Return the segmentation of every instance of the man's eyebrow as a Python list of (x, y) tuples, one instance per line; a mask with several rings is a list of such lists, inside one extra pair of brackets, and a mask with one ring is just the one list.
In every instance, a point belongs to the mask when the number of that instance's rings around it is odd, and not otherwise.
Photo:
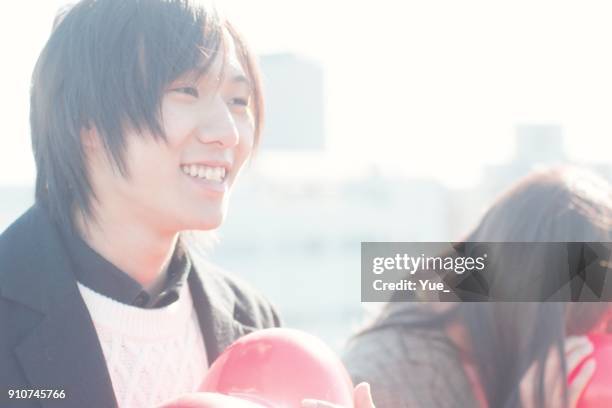
[[(185, 80), (193, 82), (198, 82), (203, 78), (207, 77), (209, 73), (204, 69), (202, 68), (199, 69), (197, 68), (189, 71), (178, 79), (182, 78)], [(250, 79), (243, 73), (237, 73), (235, 74), (230, 74), (229, 82), (233, 84), (243, 84), (247, 85), (249, 89), (252, 89), (252, 83)], [(221, 79), (216, 76), (215, 81), (219, 81)]]
[(237, 74), (233, 76), (232, 77), (230, 81), (233, 83), (244, 83), (250, 87), (251, 87), (251, 81), (243, 74)]

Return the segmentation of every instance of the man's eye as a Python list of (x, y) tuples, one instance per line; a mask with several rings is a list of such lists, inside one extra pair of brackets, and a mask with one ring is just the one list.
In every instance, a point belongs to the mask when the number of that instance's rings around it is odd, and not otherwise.
[(197, 98), (198, 96), (199, 98), (199, 93), (197, 89), (194, 87), (182, 87), (180, 88), (175, 88), (174, 91), (177, 92), (186, 94)]
[(249, 105), (249, 99), (243, 98), (234, 98), (230, 99), (230, 104), (233, 105), (237, 106), (241, 106), (245, 107)]

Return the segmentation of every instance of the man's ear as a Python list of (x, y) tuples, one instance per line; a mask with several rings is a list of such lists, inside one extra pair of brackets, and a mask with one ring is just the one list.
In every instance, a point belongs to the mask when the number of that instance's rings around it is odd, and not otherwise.
[(116, 174), (122, 174), (117, 168), (112, 156), (107, 149), (96, 127), (91, 125), (82, 128), (80, 133), (81, 143), (88, 169), (90, 169), (90, 175), (93, 171), (98, 172), (101, 170), (106, 171), (110, 171)]
[(103, 148), (103, 144), (101, 139), (97, 130), (94, 126), (88, 124), (82, 128), (80, 133), (81, 141), (82, 146), (86, 153), (94, 153), (98, 152)]

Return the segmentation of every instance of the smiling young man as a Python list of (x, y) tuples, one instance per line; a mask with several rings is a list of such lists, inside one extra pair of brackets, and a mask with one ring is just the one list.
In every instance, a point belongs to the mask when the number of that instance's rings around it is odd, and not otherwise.
[(239, 337), (254, 330), (279, 325), (278, 315), (269, 303), (243, 283), (206, 263), (184, 231), (214, 229), (223, 222), (232, 186), (258, 142), (262, 115), (260, 83), (251, 53), (229, 24), (209, 9), (179, 0), (82, 0), (61, 15), (35, 67), (31, 91), (31, 131), (37, 172), (35, 204), (0, 236), (0, 406), (49, 407), (149, 407), (196, 390), (210, 365), (224, 348)]
[[(244, 283), (207, 262), (190, 231), (216, 229), (223, 221), (233, 183), (258, 144), (262, 119), (261, 85), (252, 54), (230, 24), (207, 7), (184, 0), (82, 0), (57, 16), (53, 31), (38, 60), (32, 79), (30, 115), (32, 143), (37, 170), (35, 204), (0, 236), (0, 406), (33, 407), (150, 407), (188, 398), (190, 406), (209, 407), (244, 406), (244, 402), (217, 394), (195, 394), (210, 364), (237, 338), (258, 329), (281, 325), (273, 306)], [(369, 389), (365, 383), (355, 388), (356, 408), (372, 407)], [(310, 400), (305, 405), (331, 406)]]

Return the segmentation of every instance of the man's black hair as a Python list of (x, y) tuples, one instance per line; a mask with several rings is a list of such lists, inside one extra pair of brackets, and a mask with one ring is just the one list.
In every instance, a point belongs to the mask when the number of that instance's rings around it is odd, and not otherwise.
[(124, 177), (128, 177), (124, 156), (127, 131), (147, 132), (157, 139), (166, 140), (161, 121), (161, 102), (166, 86), (188, 71), (204, 75), (216, 56), (224, 51), (223, 29), (227, 28), (236, 43), (236, 49), (252, 82), (257, 142), (262, 119), (261, 96), (259, 76), (252, 56), (234, 29), (212, 10), (185, 0), (82, 0), (56, 17), (54, 29), (37, 62), (32, 78), (30, 119), (32, 144), (37, 170), (35, 197), (37, 202), (46, 207), (56, 222), (74, 228), (74, 211), (78, 210), (87, 219), (93, 218), (91, 201), (96, 199), (86, 167), (86, 159), (81, 137), (82, 130), (95, 128), (111, 161)]

